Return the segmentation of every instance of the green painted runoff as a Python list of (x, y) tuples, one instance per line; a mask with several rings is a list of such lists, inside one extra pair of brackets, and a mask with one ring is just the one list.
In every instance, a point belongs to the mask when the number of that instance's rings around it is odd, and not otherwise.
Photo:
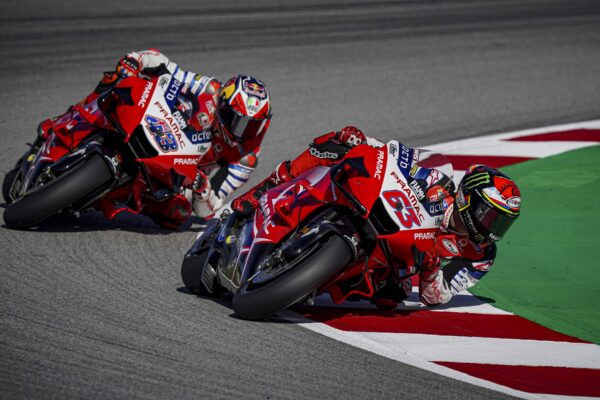
[(600, 145), (586, 148), (502, 168), (520, 186), (522, 197), (521, 215), (498, 246), (498, 254), (495, 264), (488, 274), (470, 291), (499, 308), (509, 311), (557, 331), (589, 341), (600, 345)]

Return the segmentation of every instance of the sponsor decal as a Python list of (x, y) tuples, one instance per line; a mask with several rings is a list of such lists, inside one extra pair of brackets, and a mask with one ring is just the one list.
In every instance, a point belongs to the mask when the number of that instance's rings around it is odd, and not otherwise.
[(458, 248), (454, 242), (449, 239), (443, 239), (442, 242), (445, 248), (452, 254), (456, 256), (459, 255), (459, 251)]
[(168, 110), (166, 110), (160, 102), (156, 101), (154, 104), (159, 110), (162, 115), (165, 121), (166, 120), (168, 124), (171, 129), (173, 135), (175, 136), (180, 147), (185, 148), (186, 144), (183, 139), (182, 131), (172, 115)]
[(465, 188), (472, 189), (482, 185), (486, 185), (490, 184), (490, 177), (489, 173), (485, 172), (481, 172), (466, 176), (463, 181)]
[(413, 238), (415, 240), (426, 240), (435, 239), (435, 232), (420, 232), (418, 233), (414, 233)]
[(174, 117), (180, 128), (180, 129), (184, 130), (186, 129), (188, 125), (185, 119), (179, 110), (177, 110), (172, 113), (172, 114)]
[(159, 118), (149, 115), (145, 115), (145, 121), (147, 129), (151, 132), (155, 140), (159, 147), (163, 152), (167, 152), (176, 151), (178, 148), (176, 139), (167, 123), (164, 119)]
[(409, 187), (404, 179), (399, 177), (393, 170), (391, 174), (395, 179), (397, 183), (402, 189), (406, 196), (410, 201), (410, 203), (418, 215), (418, 221), (423, 222), (425, 218), (424, 217), (421, 210), (419, 201), (416, 196), (412, 189)]
[(508, 198), (506, 202), (508, 206), (514, 209), (516, 209), (520, 208), (521, 202), (521, 198), (516, 196), (514, 197)]
[(383, 196), (388, 203), (395, 211), (395, 213), (402, 226), (409, 229), (416, 225), (417, 226), (421, 226), (420, 214), (415, 210), (414, 206), (404, 192), (397, 190), (387, 191), (382, 193)]
[(431, 169), (426, 179), (428, 184), (428, 186), (434, 186), (434, 184), (438, 182), (442, 177), (442, 175), (439, 171), (435, 169)]
[(153, 82), (152, 81), (148, 81), (144, 89), (140, 99), (137, 103), (138, 107), (145, 107), (149, 96), (153, 86)]
[(468, 245), (469, 241), (467, 239), (463, 238), (462, 238), (458, 240), (458, 245), (462, 248), (466, 247)]
[(263, 195), (259, 200), (259, 206), (264, 216), (263, 224), (263, 228), (268, 235), (269, 233), (269, 226), (274, 227), (276, 226), (272, 219), (271, 211), (267, 203), (267, 199), (266, 195)]
[(469, 213), (467, 212), (461, 212), (461, 216), (463, 221), (467, 227), (468, 230), (474, 234), (473, 239), (478, 242), (482, 242), (485, 238), (484, 237), (475, 226), (473, 221)]
[(376, 169), (374, 175), (375, 178), (381, 180), (381, 174), (383, 167), (384, 153), (382, 150), (378, 150), (376, 166)]
[(436, 215), (440, 215), (445, 209), (442, 202), (436, 202), (432, 203), (429, 203), (428, 207), (428, 211), (429, 215), (433, 216)]
[(174, 165), (196, 165), (197, 163), (197, 158), (175, 158), (174, 161)]
[(419, 149), (413, 149), (413, 154), (412, 156), (413, 164), (418, 162), (419, 161), (420, 151)]
[(425, 198), (425, 194), (423, 190), (419, 184), (418, 181), (414, 180), (412, 180), (409, 185), (416, 195), (419, 200), (423, 200)]
[(396, 145), (394, 143), (390, 143), (389, 146), (389, 151), (391, 155), (395, 158), (397, 154), (398, 149)]
[(410, 176), (417, 179), (419, 179), (415, 177), (420, 169), (421, 168), (417, 165), (415, 165), (410, 169), (409, 173), (409, 177)]
[(185, 132), (186, 135), (192, 144), (199, 144), (211, 142), (212, 134), (210, 130), (202, 130), (204, 131), (196, 132)]
[(254, 96), (262, 100), (266, 99), (266, 91), (264, 87), (264, 86), (253, 80), (247, 80), (243, 82), (243, 91), (247, 94), (251, 96)]
[(220, 143), (216, 143), (214, 146), (215, 150), (217, 153), (221, 153), (222, 149), (222, 145)]
[(412, 156), (413, 150), (409, 148), (404, 145), (401, 145), (401, 151), (400, 155), (398, 159), (398, 165), (402, 172), (404, 176), (408, 175), (410, 169), (412, 165)]
[(330, 159), (339, 159), (339, 154), (326, 151), (322, 152), (313, 147), (311, 147), (309, 151), (311, 155), (312, 155), (318, 158), (325, 159), (329, 158)]
[(173, 108), (174, 105), (177, 99), (177, 96), (181, 88), (182, 82), (181, 82), (173, 77), (169, 85), (166, 90), (165, 97), (167, 103), (169, 107), (169, 108)]

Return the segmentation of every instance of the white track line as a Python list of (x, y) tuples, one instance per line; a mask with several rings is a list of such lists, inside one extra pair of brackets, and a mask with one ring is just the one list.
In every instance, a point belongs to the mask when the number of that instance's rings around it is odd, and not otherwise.
[[(296, 323), (305, 328), (344, 343), (399, 362), (406, 364), (437, 374), (468, 383), (525, 399), (551, 399), (544, 395), (534, 394), (520, 391), (463, 373), (428, 361), (417, 355), (407, 351), (403, 352), (399, 351), (390, 352), (389, 346), (379, 343), (371, 341), (356, 341), (356, 332), (346, 332), (331, 327), (325, 324), (312, 321), (290, 310), (287, 310), (280, 313), (285, 319)], [(423, 340), (422, 345), (426, 346), (427, 342)]]

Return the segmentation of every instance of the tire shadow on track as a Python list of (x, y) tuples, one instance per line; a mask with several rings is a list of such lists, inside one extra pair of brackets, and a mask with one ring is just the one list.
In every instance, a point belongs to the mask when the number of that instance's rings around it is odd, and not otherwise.
[[(279, 315), (275, 314), (263, 320), (249, 320), (243, 319), (239, 317), (233, 312), (232, 301), (233, 296), (229, 293), (222, 295), (218, 297), (198, 295), (193, 293), (188, 289), (184, 285), (176, 289), (177, 292), (187, 295), (193, 296), (203, 300), (208, 300), (227, 308), (232, 311), (228, 316), (231, 318), (251, 323), (278, 324), (297, 324), (297, 322), (287, 319)], [(199, 303), (198, 306), (202, 306)]]

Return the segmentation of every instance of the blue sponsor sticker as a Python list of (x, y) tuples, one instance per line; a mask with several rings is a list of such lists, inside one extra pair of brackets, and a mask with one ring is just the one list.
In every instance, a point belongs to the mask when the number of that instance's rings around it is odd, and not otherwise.
[(413, 159), (413, 154), (414, 150), (402, 144), (401, 145), (401, 150), (398, 159), (397, 163), (399, 168), (404, 176), (408, 178), (410, 175), (410, 170), (412, 165)]
[(178, 95), (182, 87), (182, 82), (178, 80), (173, 77), (170, 82), (165, 92), (165, 99), (168, 105), (172, 110), (178, 97)]
[(212, 138), (212, 134), (210, 129), (206, 129), (198, 132), (194, 131), (184, 131), (186, 135), (192, 144), (201, 144), (210, 142)]

